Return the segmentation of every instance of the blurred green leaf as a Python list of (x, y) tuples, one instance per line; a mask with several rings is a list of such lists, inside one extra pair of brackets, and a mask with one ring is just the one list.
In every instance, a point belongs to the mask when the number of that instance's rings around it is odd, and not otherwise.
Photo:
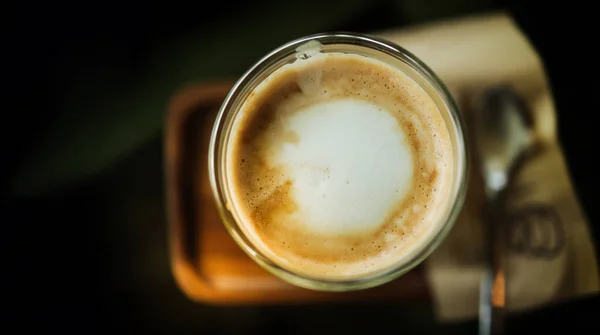
[(150, 60), (144, 76), (133, 81), (113, 69), (99, 67), (93, 75), (84, 77), (93, 78), (93, 82), (85, 81), (80, 84), (77, 92), (73, 92), (67, 101), (57, 122), (51, 126), (36, 148), (26, 157), (14, 181), (14, 189), (17, 194), (24, 195), (38, 194), (90, 176), (106, 168), (120, 158), (159, 134), (162, 130), (167, 103), (176, 90), (187, 83), (213, 79), (227, 75), (241, 74), (246, 68), (268, 51), (289, 40), (308, 34), (331, 29), (340, 25), (374, 3), (366, 0), (337, 0), (324, 2), (313, 0), (307, 0), (293, 4), (285, 2), (253, 7), (253, 11), (234, 15), (207, 31), (200, 31), (181, 38), (168, 46), (162, 46), (148, 56)]

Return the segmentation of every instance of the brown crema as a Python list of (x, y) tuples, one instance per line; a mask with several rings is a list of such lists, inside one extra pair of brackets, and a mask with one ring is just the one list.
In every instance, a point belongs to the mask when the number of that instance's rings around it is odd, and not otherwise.
[[(335, 54), (318, 54), (307, 60), (299, 60), (276, 71), (257, 87), (245, 101), (232, 129), (227, 156), (227, 176), (233, 208), (242, 229), (252, 243), (282, 267), (306, 276), (328, 279), (355, 279), (381, 272), (406, 261), (420, 246), (426, 244), (441, 224), (446, 214), (454, 171), (453, 152), (448, 128), (437, 105), (419, 84), (400, 70), (382, 62), (362, 56)], [(349, 98), (370, 102), (390, 113), (397, 122), (397, 130), (403, 133), (412, 155), (412, 173), (408, 189), (399, 200), (390, 204), (385, 220), (372, 228), (332, 234), (315, 231), (303, 224), (298, 204), (293, 195), (294, 179), (288, 167), (275, 159), (284, 144), (302, 146), (303, 138), (285, 126), (291, 116), (308, 107), (321, 103)], [(327, 167), (307, 166), (306, 169), (318, 169), (326, 177), (330, 172)]]

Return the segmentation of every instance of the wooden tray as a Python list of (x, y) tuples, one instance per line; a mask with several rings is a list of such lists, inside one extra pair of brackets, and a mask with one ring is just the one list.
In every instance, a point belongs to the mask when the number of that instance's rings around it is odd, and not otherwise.
[(234, 83), (230, 82), (192, 85), (176, 93), (168, 108), (165, 139), (166, 188), (172, 272), (181, 290), (191, 299), (197, 301), (223, 304), (242, 303), (273, 303), (374, 300), (429, 299), (429, 293), (427, 284), (421, 269), (417, 268), (394, 281), (376, 288), (346, 293), (317, 292), (296, 287), (281, 280), (260, 267), (243, 252), (230, 236), (221, 223), (213, 198), (208, 178), (207, 150), (212, 126), (219, 106)]

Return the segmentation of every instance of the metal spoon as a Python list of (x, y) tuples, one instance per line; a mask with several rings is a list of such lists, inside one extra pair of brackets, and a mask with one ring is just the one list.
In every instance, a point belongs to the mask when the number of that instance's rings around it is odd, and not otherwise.
[(504, 329), (504, 318), (506, 302), (506, 259), (505, 254), (506, 246), (505, 191), (516, 164), (534, 141), (530, 131), (532, 121), (525, 104), (517, 94), (507, 86), (489, 88), (475, 99), (473, 121), (478, 161), (485, 185), (486, 198), (486, 205), (484, 211), (484, 229), (486, 236), (484, 243), (486, 262), (480, 288), (479, 323), (479, 335), (501, 334)]

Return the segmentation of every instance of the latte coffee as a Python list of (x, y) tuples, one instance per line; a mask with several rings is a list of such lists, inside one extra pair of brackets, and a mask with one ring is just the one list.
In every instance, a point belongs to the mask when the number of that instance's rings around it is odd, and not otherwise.
[(229, 195), (227, 209), (233, 212), (240, 231), (255, 249), (277, 266), (299, 276), (321, 280), (357, 280), (388, 271), (412, 260), (429, 245), (443, 225), (447, 224), (449, 211), (454, 204), (457, 166), (453, 130), (439, 104), (422, 85), (401, 69), (369, 56), (339, 52), (312, 52), (280, 67), (258, 83), (240, 104), (239, 109), (232, 120), (223, 160), (226, 177), (224, 183)]

